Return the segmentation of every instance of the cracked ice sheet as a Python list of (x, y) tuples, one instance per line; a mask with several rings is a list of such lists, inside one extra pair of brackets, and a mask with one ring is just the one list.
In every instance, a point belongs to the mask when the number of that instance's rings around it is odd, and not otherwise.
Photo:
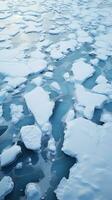
[(47, 122), (48, 122), (50, 117), (52, 114), (54, 106), (54, 102), (50, 100), (50, 98), (48, 92), (47, 92), (41, 87), (37, 87), (28, 93), (24, 95), (26, 102), (27, 105), (30, 110), (33, 114), (38, 124), (42, 126), (43, 125)]
[(64, 142), (62, 150), (68, 155), (75, 157), (76, 155), (79, 162), (70, 169), (69, 179), (63, 178), (61, 181), (56, 191), (57, 198), (60, 200), (75, 200), (73, 199), (82, 200), (104, 200), (106, 199), (111, 200), (112, 192), (111, 188), (112, 180), (112, 174), (111, 170), (112, 166), (112, 161), (110, 160), (110, 156), (112, 152), (111, 144), (112, 138), (112, 123), (108, 123), (103, 126), (98, 125), (86, 119), (82, 118), (78, 118), (67, 122), (67, 126), (65, 132)]

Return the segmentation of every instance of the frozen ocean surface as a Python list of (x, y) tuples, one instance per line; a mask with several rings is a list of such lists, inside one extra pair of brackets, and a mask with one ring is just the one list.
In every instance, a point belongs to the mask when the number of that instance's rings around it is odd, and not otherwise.
[(112, 52), (112, 0), (53, 0), (0, 0), (0, 200), (95, 200), (112, 200), (112, 192), (111, 188), (112, 182), (112, 163), (111, 159), (112, 149)]

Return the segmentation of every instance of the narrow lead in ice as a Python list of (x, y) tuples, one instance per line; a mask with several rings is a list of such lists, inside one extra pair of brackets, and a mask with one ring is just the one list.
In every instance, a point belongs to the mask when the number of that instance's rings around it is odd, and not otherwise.
[(47, 122), (48, 122), (50, 117), (52, 114), (54, 106), (54, 102), (50, 100), (50, 98), (47, 92), (41, 87), (36, 87), (35, 89), (30, 92), (26, 94), (25, 95), (26, 104), (33, 114), (37, 122), (38, 123), (42, 126), (43, 125)]
[(14, 184), (11, 177), (9, 176), (4, 176), (0, 182), (0, 200), (4, 200), (7, 195), (12, 192), (13, 188), (14, 188)]

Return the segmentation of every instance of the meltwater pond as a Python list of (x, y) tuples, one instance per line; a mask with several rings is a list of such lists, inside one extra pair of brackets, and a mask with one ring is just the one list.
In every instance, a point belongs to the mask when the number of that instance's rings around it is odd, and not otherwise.
[(111, 200), (112, 193), (110, 188), (105, 186), (112, 183), (112, 175), (111, 171), (112, 165), (110, 158), (112, 152), (111, 148), (112, 114), (112, 19), (112, 4), (111, 0), (104, 1), (102, 0), (58, 0), (15, 0), (1, 0), (0, 3), (0, 199), (11, 200), (39, 200), (43, 199), (48, 200), (89, 200), (87, 199)]

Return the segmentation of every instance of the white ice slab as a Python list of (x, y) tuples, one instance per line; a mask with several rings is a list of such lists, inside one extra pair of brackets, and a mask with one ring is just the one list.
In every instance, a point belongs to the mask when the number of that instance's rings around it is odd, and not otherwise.
[(41, 87), (36, 87), (35, 89), (30, 92), (26, 94), (25, 93), (25, 98), (27, 105), (33, 114), (38, 124), (39, 123), (40, 125), (44, 125), (44, 123), (46, 123), (49, 119), (52, 114), (54, 105), (54, 102), (50, 100), (50, 98), (47, 92)]
[(24, 144), (27, 149), (35, 150), (39, 150), (41, 146), (41, 139), (42, 133), (40, 129), (37, 125), (30, 125), (22, 127), (20, 131), (21, 133), (21, 137)]
[(76, 60), (73, 65), (72, 67), (72, 71), (74, 76), (74, 79), (78, 81), (83, 82), (94, 74), (95, 70), (92, 65), (89, 64), (80, 59), (78, 60)]
[(112, 85), (108, 83), (100, 83), (96, 85), (95, 85), (92, 90), (92, 91), (100, 94), (111, 95), (112, 93)]
[(81, 85), (80, 84), (76, 84), (75, 95), (75, 99), (76, 97), (77, 103), (78, 105), (83, 107), (84, 109), (84, 113), (85, 117), (89, 118), (90, 120), (93, 116), (93, 115), (95, 108), (101, 108), (103, 104), (107, 99), (107, 97), (105, 95), (99, 94), (94, 93), (88, 90)]
[(112, 152), (111, 148), (112, 134), (111, 135), (112, 129), (112, 122), (104, 126), (97, 125), (90, 121), (83, 118), (77, 118), (67, 123), (67, 127), (65, 131), (65, 138), (63, 147), (63, 151), (69, 155), (74, 157), (75, 155), (79, 161), (70, 169), (69, 179), (63, 178), (61, 181), (56, 191), (57, 197), (60, 200), (68, 200), (66, 199), (75, 200), (73, 199), (82, 200), (90, 200), (92, 197), (92, 200), (99, 199), (104, 200), (106, 199), (111, 200), (112, 192), (111, 188), (112, 180), (112, 174), (111, 170), (112, 166), (112, 162), (110, 158)]
[(21, 153), (21, 147), (18, 145), (14, 145), (6, 149), (4, 149), (0, 156), (0, 161), (1, 167), (3, 167), (9, 164), (10, 164), (15, 160), (19, 153)]

